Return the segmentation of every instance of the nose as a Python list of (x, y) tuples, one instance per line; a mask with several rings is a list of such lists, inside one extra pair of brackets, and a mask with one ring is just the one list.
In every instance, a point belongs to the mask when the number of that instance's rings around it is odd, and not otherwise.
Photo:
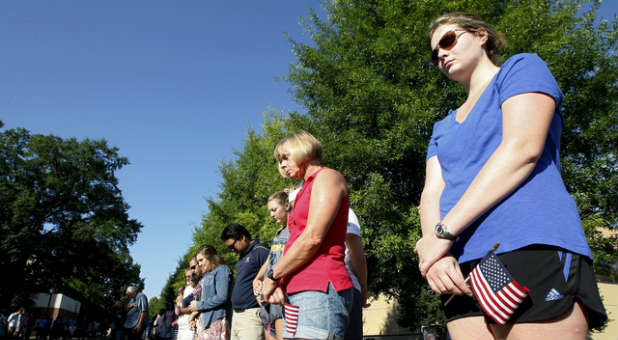
[(438, 48), (438, 57), (439, 63), (443, 63), (445, 59), (448, 56), (449, 52), (450, 51), (442, 48)]

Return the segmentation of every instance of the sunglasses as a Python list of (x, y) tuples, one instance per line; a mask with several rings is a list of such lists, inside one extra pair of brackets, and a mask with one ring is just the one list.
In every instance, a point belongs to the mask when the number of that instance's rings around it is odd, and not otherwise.
[(196, 268), (195, 264), (194, 266), (190, 266), (191, 271), (192, 270), (195, 270)]
[[(447, 32), (441, 37), (436, 48), (432, 50), (431, 56), (431, 60), (433, 65), (437, 66), (439, 61), (438, 55), (439, 51), (439, 48), (445, 50), (450, 50), (457, 45), (457, 39), (462, 35), (468, 32), (464, 30), (455, 30), (455, 29)], [(458, 35), (457, 36), (456, 32), (463, 32)]]
[(230, 250), (233, 250), (234, 252), (235, 248), (235, 243), (239, 240), (234, 240), (234, 242), (226, 247)]

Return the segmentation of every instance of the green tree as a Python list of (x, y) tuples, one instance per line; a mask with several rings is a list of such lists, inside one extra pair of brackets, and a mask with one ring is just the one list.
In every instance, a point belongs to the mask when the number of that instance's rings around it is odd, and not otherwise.
[(217, 200), (209, 199), (207, 202), (209, 211), (202, 220), (202, 228), (196, 230), (193, 238), (196, 248), (204, 244), (209, 244), (217, 248), (229, 264), (234, 264), (238, 258), (235, 254), (227, 250), (220, 236), (224, 228), (231, 223), (239, 223), (246, 227), (254, 239), (269, 244), (278, 227), (269, 216), (266, 207), (266, 199), (275, 192), (291, 186), (292, 182), (281, 177), (277, 170), (277, 164), (273, 154), (274, 147), (289, 131), (280, 115), (271, 112), (264, 115), (265, 119), (261, 135), (250, 128), (242, 150), (235, 152), (236, 159), (221, 164), (220, 171), (222, 179), (220, 192)]
[(139, 265), (134, 264), (129, 254), (128, 246), (134, 242), (142, 225), (127, 215), (128, 205), (124, 201), (114, 172), (129, 163), (127, 159), (118, 155), (118, 149), (109, 147), (105, 141), (62, 139), (55, 136), (33, 135), (24, 129), (10, 129), (0, 133), (0, 242), (0, 264), (4, 272), (0, 285), (0, 304), (8, 305), (14, 296), (47, 290), (51, 287), (93, 306), (111, 306), (114, 300), (124, 295), (124, 287), (131, 282), (143, 287)]

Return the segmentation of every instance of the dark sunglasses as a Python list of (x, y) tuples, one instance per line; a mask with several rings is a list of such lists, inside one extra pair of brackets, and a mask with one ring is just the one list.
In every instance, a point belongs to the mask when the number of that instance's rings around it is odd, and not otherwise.
[[(438, 54), (440, 48), (447, 51), (451, 49), (456, 46), (458, 37), (464, 34), (469, 31), (461, 30), (450, 30), (443, 35), (440, 39), (436, 48), (432, 50), (431, 57), (432, 65), (437, 66), (439, 61)], [(458, 35), (457, 36), (456, 32), (463, 32)]]
[(234, 240), (234, 242), (226, 247), (230, 250), (235, 250), (235, 243), (239, 240)]
[(195, 264), (194, 266), (190, 266), (191, 271), (192, 270), (195, 270), (196, 268)]

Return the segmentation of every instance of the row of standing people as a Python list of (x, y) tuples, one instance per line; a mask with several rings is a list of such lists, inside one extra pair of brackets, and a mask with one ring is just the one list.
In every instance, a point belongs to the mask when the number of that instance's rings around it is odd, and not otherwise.
[[(236, 266), (237, 277), (232, 285), (232, 273), (214, 247), (207, 245), (200, 247), (185, 272), (186, 285), (179, 289), (176, 304), (176, 314), (179, 315), (175, 322), (178, 327), (177, 340), (231, 339), (280, 339), (291, 336), (285, 333), (283, 325), (284, 314), (281, 303), (271, 303), (266, 300), (262, 291), (264, 280), (271, 276), (274, 267), (285, 252), (291, 234), (287, 226), (289, 213), (292, 209), (295, 197), (303, 188), (299, 188), (288, 195), (288, 191), (277, 192), (268, 199), (267, 206), (272, 218), (282, 226), (276, 233), (270, 249), (251, 238), (250, 234), (242, 225), (232, 224), (226, 227), (221, 236), (228, 249), (239, 254), (239, 260)], [(362, 339), (362, 307), (366, 301), (367, 293), (366, 280), (367, 276), (365, 258), (360, 237), (360, 226), (357, 218), (351, 210), (345, 210), (351, 214), (346, 219), (342, 249), (341, 263), (354, 286), (349, 287), (350, 300), (355, 305), (345, 310), (346, 330), (345, 337), (349, 339)]]

